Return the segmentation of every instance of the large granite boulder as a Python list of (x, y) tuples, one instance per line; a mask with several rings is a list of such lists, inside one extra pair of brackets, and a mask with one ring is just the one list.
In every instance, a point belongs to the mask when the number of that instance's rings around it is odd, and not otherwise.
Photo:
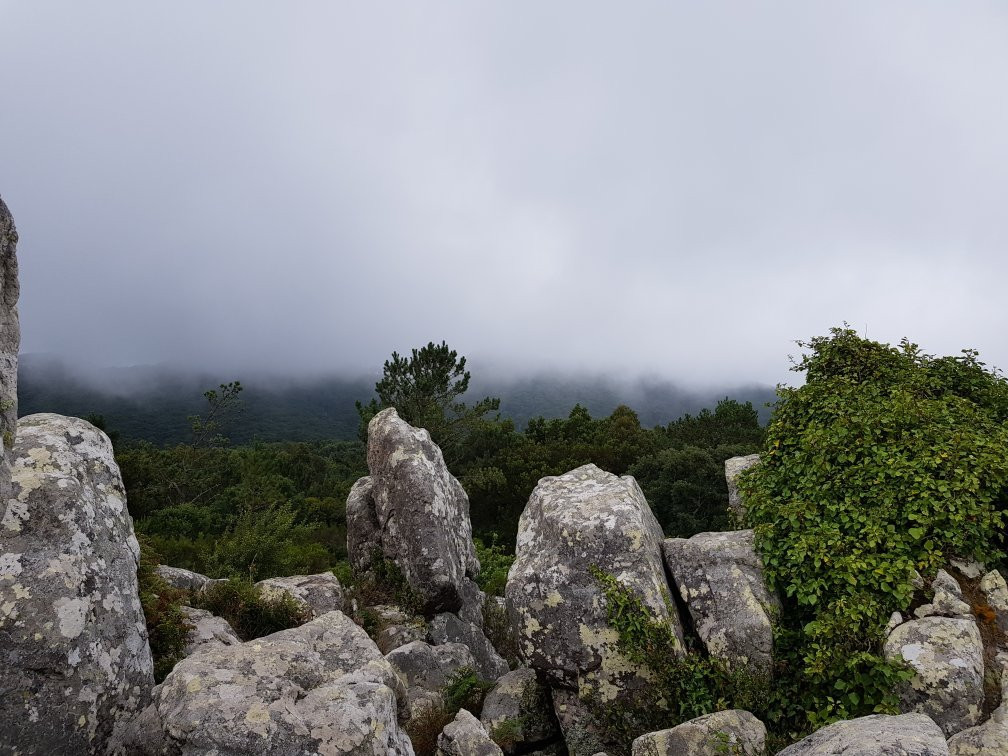
[(951, 756), (1008, 756), (1008, 709), (1004, 704), (995, 710), (989, 719), (982, 724), (964, 730), (952, 736), (948, 741), (949, 752)]
[(216, 616), (205, 610), (183, 606), (180, 608), (190, 628), (187, 635), (184, 655), (189, 656), (201, 650), (226, 646), (240, 645), (242, 641), (238, 637), (231, 625), (224, 619)]
[(461, 643), (471, 651), (476, 664), (476, 670), (480, 677), (488, 681), (495, 681), (509, 671), (508, 663), (497, 652), (480, 627), (465, 621), (451, 613), (440, 613), (431, 620), (428, 631), (428, 639), (432, 644)]
[(515, 561), (509, 572), (505, 597), (509, 614), (519, 633), (519, 652), (526, 665), (547, 675), (552, 685), (574, 693), (573, 697), (554, 690), (554, 703), (566, 736), (585, 725), (582, 707), (574, 698), (593, 701), (597, 707), (628, 703), (648, 685), (649, 672), (630, 661), (618, 647), (619, 633), (608, 624), (605, 596), (596, 571), (610, 575), (638, 597), (654, 620), (669, 622), (678, 638), (678, 646), (667, 651), (674, 654), (682, 650), (681, 628), (664, 574), (661, 552), (663, 533), (633, 477), (618, 477), (589, 464), (557, 477), (543, 478), (533, 492), (519, 522)]
[(760, 454), (749, 455), (730, 458), (725, 461), (725, 476), (728, 490), (729, 502), (729, 511), (738, 523), (743, 523), (745, 519), (745, 507), (742, 495), (738, 487), (738, 478), (741, 473), (759, 463), (760, 459)]
[(350, 562), (359, 569), (368, 567), (373, 556), (379, 554), (396, 565), (419, 600), (425, 614), (458, 610), (463, 603), (462, 588), (464, 578), (478, 575), (479, 565), (472, 540), (468, 497), (459, 482), (448, 471), (440, 449), (425, 430), (415, 428), (399, 418), (395, 410), (391, 408), (378, 413), (369, 423), (367, 457), (371, 480), (363, 479), (354, 486), (347, 503), (348, 552)]
[(85, 753), (102, 750), (117, 723), (138, 713), (148, 702), (154, 681), (145, 620), (138, 596), (137, 571), (139, 548), (126, 505), (123, 483), (108, 438), (86, 421), (52, 414), (40, 414), (22, 418), (14, 454), (12, 493), (0, 524), (0, 722), (3, 744), (16, 753)]
[(116, 754), (271, 754), (278, 756), (348, 754), (413, 755), (411, 743), (397, 722), (397, 694), (402, 692), (401, 680), (363, 630), (342, 613), (335, 610), (301, 626), (241, 644), (200, 651), (179, 663), (163, 682), (153, 703), (115, 743)]
[(949, 751), (942, 732), (938, 725), (926, 715), (915, 713), (897, 716), (873, 715), (850, 720), (839, 721), (817, 731), (803, 740), (780, 751), (779, 756), (880, 756), (884, 755), (901, 756), (947, 756)]
[(752, 530), (700, 533), (688, 539), (667, 539), (663, 546), (665, 561), (674, 584), (688, 608), (697, 633), (711, 656), (723, 659), (733, 668), (744, 668), (762, 677), (768, 677), (772, 669), (773, 640), (771, 618), (780, 606), (765, 585), (761, 560), (756, 554)]
[(529, 752), (557, 740), (560, 734), (551, 703), (548, 689), (540, 682), (534, 670), (527, 668), (522, 668), (508, 673), (501, 677), (485, 697), (480, 719), (485, 728), (506, 753)]
[(19, 315), (17, 306), (19, 295), (18, 265), (16, 251), (18, 236), (12, 217), (5, 203), (0, 198), (0, 440), (2, 447), (0, 458), (0, 501), (6, 501), (11, 493), (11, 467), (13, 463), (13, 449), (16, 437), (18, 404), (17, 389), (18, 358), (20, 343)]
[(646, 734), (635, 739), (632, 744), (632, 756), (721, 756), (726, 753), (741, 756), (762, 756), (765, 752), (766, 726), (750, 712), (743, 710), (722, 710), (693, 719), (672, 728)]
[(973, 619), (930, 616), (900, 624), (887, 637), (884, 650), (888, 658), (904, 661), (915, 670), (914, 677), (899, 686), (902, 711), (917, 712), (930, 716), (948, 737), (981, 722), (984, 697), (984, 650), (980, 633)]
[(344, 596), (342, 587), (338, 579), (331, 572), (312, 575), (299, 575), (269, 578), (255, 583), (265, 599), (277, 599), (286, 596), (291, 598), (311, 619), (332, 611), (342, 611), (344, 607)]
[(461, 709), (453, 721), (446, 726), (438, 738), (436, 752), (437, 756), (502, 756), (502, 749), (493, 742), (479, 720), (471, 713), (465, 709)]

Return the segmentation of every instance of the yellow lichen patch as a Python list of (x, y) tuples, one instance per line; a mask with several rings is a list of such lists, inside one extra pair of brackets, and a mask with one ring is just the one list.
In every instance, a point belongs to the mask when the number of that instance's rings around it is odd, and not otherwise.
[(193, 693), (200, 691), (202, 689), (202, 685), (201, 681), (199, 677), (194, 677), (189, 680), (186, 687), (188, 692)]
[(546, 606), (551, 607), (556, 607), (564, 602), (563, 598), (559, 592), (554, 590), (549, 593), (546, 598), (544, 602)]

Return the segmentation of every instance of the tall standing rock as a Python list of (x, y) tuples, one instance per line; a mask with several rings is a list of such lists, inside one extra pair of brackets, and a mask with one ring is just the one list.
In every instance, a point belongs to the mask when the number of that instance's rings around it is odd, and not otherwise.
[(5, 501), (10, 495), (10, 474), (17, 422), (17, 374), (20, 339), (19, 318), (17, 306), (19, 291), (18, 266), (16, 252), (18, 237), (11, 214), (4, 202), (0, 198), (0, 435), (3, 445), (3, 453), (0, 458), (0, 501)]
[(461, 606), (463, 580), (478, 575), (480, 565), (473, 546), (468, 497), (459, 482), (447, 469), (440, 449), (431, 439), (427, 430), (415, 428), (401, 419), (392, 407), (377, 414), (369, 423), (367, 458), (370, 476), (356, 484), (348, 501), (348, 549), (350, 562), (359, 568), (369, 566), (371, 554), (377, 551), (401, 570), (408, 584), (419, 598), (425, 613), (456, 610)]
[(153, 686), (152, 662), (143, 612), (138, 598), (137, 571), (139, 549), (126, 506), (124, 488), (108, 437), (83, 420), (48, 413), (22, 418), (14, 455), (12, 491), (0, 523), (0, 694), (0, 753), (100, 753), (116, 725), (145, 707)]
[(760, 459), (759, 453), (750, 455), (730, 458), (725, 461), (725, 475), (729, 498), (729, 510), (737, 522), (742, 523), (745, 517), (745, 507), (742, 495), (738, 488), (738, 478), (741, 473), (759, 463)]
[(649, 673), (632, 662), (619, 650), (619, 633), (608, 624), (606, 599), (595, 570), (611, 575), (640, 599), (651, 618), (670, 622), (681, 642), (682, 634), (662, 564), (662, 531), (634, 478), (628, 476), (620, 478), (589, 464), (560, 476), (541, 479), (520, 518), (515, 560), (507, 576), (506, 603), (519, 637), (519, 652), (529, 667), (545, 673), (554, 688), (554, 703), (569, 743), (573, 731), (592, 730), (584, 701), (593, 701), (599, 708), (629, 701), (648, 684)]

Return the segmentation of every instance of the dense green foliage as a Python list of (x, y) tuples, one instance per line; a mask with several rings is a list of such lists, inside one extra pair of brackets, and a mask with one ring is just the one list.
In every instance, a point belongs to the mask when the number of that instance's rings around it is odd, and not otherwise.
[(242, 640), (246, 641), (298, 626), (308, 621), (311, 617), (293, 598), (285, 594), (265, 598), (259, 588), (246, 581), (235, 579), (213, 584), (191, 597), (194, 607), (203, 609), (226, 620)]
[(784, 611), (777, 637), (781, 701), (770, 727), (803, 729), (810, 724), (894, 709), (893, 685), (905, 672), (881, 657), (882, 630), (892, 611), (908, 608), (915, 569), (928, 576), (954, 556), (977, 557), (989, 564), (999, 557), (1008, 490), (1008, 383), (997, 373), (987, 370), (971, 350), (958, 357), (933, 358), (905, 340), (896, 348), (861, 338), (849, 329), (836, 329), (803, 345), (808, 351), (794, 368), (805, 373), (805, 384), (797, 388), (781, 387), (761, 464), (743, 476), (740, 485), (747, 501), (747, 523), (754, 528), (770, 585), (784, 596)]
[(147, 627), (150, 646), (153, 659), (155, 679), (159, 684), (184, 655), (188, 633), (191, 627), (180, 608), (188, 596), (184, 592), (172, 588), (157, 574), (156, 569), (161, 560), (159, 556), (144, 539), (140, 537), (140, 557), (137, 574), (139, 595)]
[[(685, 650), (679, 641), (673, 623), (657, 619), (636, 594), (611, 575), (596, 569), (593, 573), (605, 596), (608, 622), (619, 634), (619, 647), (623, 654), (649, 676), (649, 684), (639, 691), (632, 703), (614, 704), (607, 702), (591, 706), (593, 715), (613, 753), (628, 754), (633, 739), (645, 733), (672, 727), (690, 719), (715, 711), (732, 708), (746, 709), (758, 717), (765, 712), (769, 698), (769, 680), (754, 679), (745, 671), (731, 669), (721, 661), (707, 656), (702, 648), (692, 646)], [(665, 596), (672, 612), (671, 598)]]

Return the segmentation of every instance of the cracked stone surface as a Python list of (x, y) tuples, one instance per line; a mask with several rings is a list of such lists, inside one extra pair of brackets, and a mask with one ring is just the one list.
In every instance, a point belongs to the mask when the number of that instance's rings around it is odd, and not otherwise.
[(773, 643), (771, 617), (777, 611), (779, 604), (766, 588), (761, 561), (757, 555), (752, 530), (700, 533), (688, 539), (666, 539), (663, 546), (664, 558), (676, 588), (688, 608), (698, 635), (711, 655), (723, 659), (733, 668), (744, 668), (759, 676), (769, 676), (773, 663)]

